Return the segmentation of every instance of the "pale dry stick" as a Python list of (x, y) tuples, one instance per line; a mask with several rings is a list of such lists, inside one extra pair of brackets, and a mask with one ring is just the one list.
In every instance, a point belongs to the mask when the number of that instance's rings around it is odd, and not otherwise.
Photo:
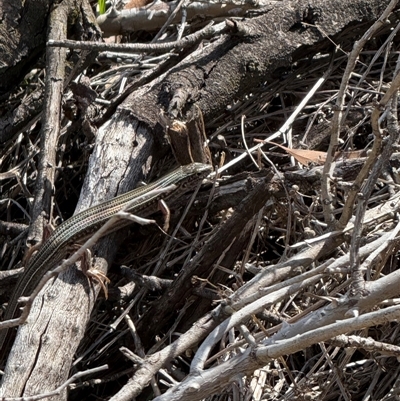
[[(310, 131), (314, 125), (315, 120), (321, 115), (321, 112), (325, 107), (333, 102), (336, 96), (336, 94), (334, 94), (324, 101), (320, 103), (315, 105), (316, 107), (318, 104), (318, 109), (314, 111), (313, 116), (307, 123), (307, 126), (302, 137), (300, 138), (299, 139), (299, 143), (304, 143)], [(324, 93), (324, 91), (320, 91), (320, 93)]]
[[(253, 347), (255, 347), (257, 344), (254, 337), (249, 330), (246, 325), (242, 323), (238, 325), (238, 330), (239, 328), (240, 333), (248, 344)], [(235, 343), (235, 339), (232, 340), (231, 343)], [(230, 334), (232, 331), (231, 329)]]
[(286, 287), (264, 296), (238, 310), (213, 330), (203, 342), (193, 358), (191, 365), (191, 373), (203, 371), (205, 362), (214, 345), (221, 339), (224, 334), (237, 325), (244, 322), (250, 318), (252, 314), (255, 314), (261, 311), (266, 307), (289, 295), (291, 295), (297, 292), (307, 286), (316, 284), (315, 283), (324, 276), (320, 274)]
[(127, 329), (118, 334), (114, 337), (112, 339), (103, 349), (99, 349), (99, 344), (101, 344), (105, 338), (112, 334), (116, 332), (117, 328), (120, 324), (125, 318), (125, 317), (136, 303), (134, 298), (129, 304), (123, 311), (115, 320), (113, 323), (108, 325), (106, 331), (90, 346), (80, 356), (75, 359), (72, 366), (78, 365), (81, 361), (83, 359), (88, 355), (96, 348), (98, 354), (101, 354), (115, 342), (116, 342), (125, 335), (128, 330)]
[[(263, 399), (262, 397), (268, 376), (267, 375), (267, 371), (264, 367), (263, 369), (257, 369), (252, 375), (251, 380), (249, 384), (249, 391), (247, 397), (243, 400), (248, 401), (260, 401)], [(268, 394), (271, 395), (273, 394)]]
[[(61, 107), (64, 89), (64, 84), (67, 79), (64, 66), (67, 60), (67, 51), (63, 49), (46, 48), (45, 86), (44, 97), (42, 109), (40, 137), (40, 149), (37, 174), (31, 215), (34, 223), (30, 225), (28, 233), (28, 242), (43, 237), (43, 212), (47, 213), (52, 217), (52, 212), (56, 170), (56, 155), (57, 143), (60, 133), (62, 112)], [(62, 39), (66, 38), (67, 31), (68, 7), (59, 6), (52, 9), (50, 13), (48, 37), (52, 39)], [(61, 20), (63, 22), (60, 27)]]
[(289, 339), (278, 340), (276, 343), (265, 346), (256, 351), (257, 355), (263, 358), (274, 358), (274, 356), (286, 355), (308, 347), (313, 344), (324, 341), (344, 333), (363, 329), (369, 327), (396, 321), (400, 319), (400, 306), (394, 306), (376, 311), (366, 313), (357, 317), (348, 319), (340, 320), (322, 327), (318, 327), (312, 330)]
[(290, 241), (290, 229), (292, 222), (292, 202), (290, 202), (290, 196), (286, 186), (283, 178), (283, 174), (280, 172), (278, 170), (274, 164), (268, 157), (262, 149), (259, 149), (259, 151), (268, 164), (270, 164), (275, 173), (277, 178), (281, 181), (283, 189), (284, 189), (286, 196), (288, 200), (288, 216), (286, 224), (285, 247), (281, 260), (283, 260), (287, 257), (287, 253), (290, 248), (289, 239)]
[[(330, 259), (323, 264), (314, 269), (280, 283), (264, 288), (259, 288), (254, 293), (247, 297), (239, 297), (238, 300), (233, 302), (231, 306), (236, 310), (243, 308), (246, 305), (257, 300), (260, 296), (264, 296), (284, 287), (294, 284), (300, 280), (304, 280), (312, 277), (316, 274), (320, 274), (325, 271), (329, 274), (342, 273), (342, 268), (349, 266), (349, 255), (345, 254), (337, 259)], [(364, 257), (371, 254), (374, 250), (378, 248), (387, 241), (391, 234), (392, 233), (385, 233), (376, 240), (360, 248), (360, 256)], [(290, 325), (323, 305), (326, 301), (318, 301), (318, 302), (300, 313), (287, 321)], [(350, 281), (348, 280), (335, 288), (335, 290), (328, 296), (333, 297), (349, 285)], [(268, 335), (271, 335), (278, 331), (283, 325), (281, 324), (267, 330)], [(207, 363), (214, 360), (214, 356), (207, 361)], [(230, 297), (235, 300), (235, 293)], [(244, 345), (239, 341), (238, 346)], [(215, 315), (219, 313), (214, 310)], [(224, 352), (222, 351), (218, 356)]]
[[(342, 117), (345, 100), (345, 95), (350, 78), (356, 64), (359, 55), (363, 47), (372, 36), (387, 20), (389, 16), (398, 2), (397, 0), (392, 0), (379, 19), (368, 29), (360, 40), (355, 43), (350, 55), (339, 89), (332, 121), (331, 137), (326, 160), (324, 166), (321, 183), (322, 199), (322, 203), (325, 222), (331, 226), (339, 230), (343, 229), (350, 219), (357, 191), (357, 189), (350, 192), (346, 201), (346, 206), (342, 215), (338, 223), (337, 223), (333, 213), (334, 209), (332, 199), (330, 182), (335, 166), (334, 160), (338, 145)], [(356, 181), (360, 185), (365, 179), (374, 160), (370, 157), (359, 174)]]
[(244, 146), (248, 155), (257, 169), (258, 170), (260, 170), (260, 167), (252, 155), (248, 146), (245, 136), (245, 128), (244, 124), (246, 117), (247, 116), (243, 115), (241, 117), (241, 132), (243, 143)]
[[(301, 312), (297, 315), (271, 328), (265, 330), (265, 331), (254, 334), (256, 341), (259, 342), (271, 336), (279, 331), (286, 324), (291, 324), (296, 322), (300, 319), (314, 311), (325, 304), (327, 300), (320, 300), (315, 303), (311, 306)], [(246, 345), (246, 340), (241, 340), (227, 347), (223, 350), (217, 353), (208, 359), (205, 363), (205, 365), (208, 365), (219, 358), (226, 353), (236, 348)], [(333, 301), (334, 296), (349, 286), (350, 280), (346, 280), (346, 281), (332, 291), (329, 295)]]
[[(293, 325), (299, 321), (304, 318), (311, 314), (312, 312), (316, 312), (318, 309), (323, 307), (326, 302), (329, 298), (332, 304), (339, 305), (338, 300), (343, 299), (340, 295), (338, 296), (336, 295), (341, 293), (341, 292), (348, 289), (351, 279), (348, 279), (333, 289), (333, 290), (326, 299), (323, 299), (315, 303), (295, 316), (286, 321), (286, 323)], [(400, 299), (399, 302), (391, 302), (380, 297), (375, 303), (374, 300), (364, 299), (365, 302), (362, 304), (368, 303), (368, 308), (374, 307), (378, 304), (383, 306), (392, 305), (400, 305)], [(281, 323), (267, 330), (268, 336), (271, 336), (276, 333), (284, 327), (284, 324)], [(379, 285), (374, 287), (372, 291), (376, 291), (375, 288), (378, 288), (378, 291), (381, 291), (384, 296), (386, 295), (384, 292), (388, 282), (387, 278), (384, 280), (382, 279), (386, 284), (383, 285), (381, 289)], [(392, 273), (390, 279), (397, 285), (398, 280), (397, 275)], [(389, 298), (393, 296), (393, 288), (390, 288), (391, 293), (387, 295)], [(300, 328), (301, 329), (296, 328), (296, 330), (303, 330), (304, 327)], [(347, 259), (346, 265), (348, 265), (348, 254)], [(324, 311), (328, 310), (324, 306)], [(336, 269), (332, 268), (335, 273)], [(342, 318), (342, 316), (338, 316), (338, 318)], [(331, 269), (328, 267), (328, 271)], [(326, 312), (323, 312), (325, 316)], [(264, 340), (268, 342), (268, 339)]]
[(108, 369), (108, 365), (103, 365), (98, 367), (86, 370), (86, 371), (76, 373), (67, 380), (61, 385), (54, 390), (49, 392), (31, 396), (17, 397), (2, 397), (1, 400), (4, 401), (37, 401), (46, 398), (54, 397), (55, 396), (59, 396), (64, 389), (69, 386), (75, 381), (85, 376), (94, 374)]
[(400, 298), (392, 298), (392, 299), (384, 301), (381, 302), (381, 305), (386, 306), (400, 305)]
[[(165, 233), (169, 240), (163, 248), (163, 250), (158, 258), (157, 264), (153, 270), (152, 275), (159, 275), (161, 270), (160, 270), (168, 252), (176, 238), (176, 235), (181, 225), (196, 197), (199, 190), (201, 186), (201, 181), (194, 192), (185, 209), (182, 213), (180, 219), (171, 235)], [(110, 334), (115, 331), (118, 326), (124, 318), (130, 311), (134, 305), (136, 305), (139, 301), (144, 295), (147, 290), (144, 288), (142, 288), (121, 315), (113, 324), (109, 326), (109, 330), (105, 333), (103, 335), (99, 342)], [(154, 347), (156, 348), (151, 352), (155, 352), (165, 341), (168, 337), (164, 337), (164, 339), (159, 341)], [(95, 347), (93, 346), (88, 349), (86, 353), (80, 356), (79, 361)], [(209, 205), (211, 201), (211, 197), (210, 196), (208, 204)], [(194, 245), (194, 240), (192, 243), (192, 248)], [(201, 223), (199, 227), (202, 227)]]
[(177, 41), (162, 43), (142, 44), (144, 43), (124, 44), (112, 44), (88, 41), (58, 40), (50, 40), (46, 43), (48, 47), (56, 47), (96, 51), (111, 51), (115, 52), (120, 51), (128, 53), (129, 52), (165, 52), (175, 48), (186, 48), (206, 38), (210, 38), (221, 31), (225, 28), (225, 24), (215, 24), (212, 22), (202, 29)]
[[(304, 108), (308, 102), (319, 88), (325, 81), (329, 75), (331, 71), (329, 69), (323, 76), (323, 77), (318, 79), (314, 86), (313, 86), (305, 97), (296, 108), (293, 112), (289, 118), (282, 126), (279, 130), (265, 139), (263, 143), (258, 144), (248, 149), (249, 152), (253, 152), (263, 147), (267, 142), (275, 139), (285, 134), (290, 127), (293, 123), (296, 118)], [(228, 169), (242, 160), (245, 159), (248, 154), (249, 153), (245, 152), (236, 157), (227, 163), (223, 166), (219, 168), (219, 172), (222, 172)], [(211, 173), (210, 177), (214, 177), (215, 173)]]
[(140, 338), (138, 334), (134, 323), (129, 315), (126, 315), (125, 318), (127, 325), (134, 341), (137, 356), (138, 355), (141, 359), (145, 358), (145, 352)]
[(240, 275), (242, 278), (245, 272), (245, 267), (249, 259), (251, 250), (259, 230), (264, 213), (265, 207), (262, 207), (258, 213), (250, 239), (248, 242), (244, 256), (241, 262), (240, 273)]
[(363, 349), (370, 352), (378, 352), (383, 355), (389, 356), (400, 357), (400, 347), (394, 344), (377, 341), (370, 338), (363, 337), (356, 335), (344, 335), (344, 334), (336, 337), (331, 340), (330, 343), (335, 346), (338, 346), (343, 348), (348, 347), (352, 347), (356, 348)]
[[(288, 148), (293, 148), (293, 144), (292, 127), (289, 127), (289, 128), (286, 132), (285, 138), (284, 138)], [(280, 98), (280, 102), (282, 106), (282, 110), (285, 119), (287, 116), (287, 112), (285, 103), (284, 98), (282, 94), (282, 92), (279, 93)], [(292, 166), (296, 166), (296, 161), (292, 154), (291, 156), (290, 154), (290, 162)]]
[[(167, 19), (164, 24), (153, 39), (152, 39), (151, 43), (156, 43), (157, 41), (165, 31), (170, 24), (172, 23), (173, 19), (174, 19), (186, 0), (180, 0), (176, 5), (173, 11), (172, 11)], [(178, 41), (181, 37), (182, 36), (178, 36)], [(180, 24), (184, 26), (184, 23)]]
[[(264, 286), (259, 286), (251, 291), (245, 293), (245, 295), (241, 294), (239, 289), (234, 292), (229, 298), (229, 302), (228, 307), (236, 311), (240, 310), (249, 304), (255, 302), (260, 298), (279, 290), (286, 288), (297, 283), (311, 278), (317, 275), (324, 275), (331, 265), (336, 264), (333, 258), (330, 258), (316, 268), (307, 271), (285, 280)], [(271, 266), (268, 268), (273, 274), (275, 269), (280, 264)], [(215, 310), (216, 315), (221, 314), (221, 311)]]
[(188, 212), (192, 205), (202, 184), (200, 181), (198, 185), (195, 189), (186, 207), (183, 211), (179, 220), (171, 235), (170, 235), (167, 243), (159, 257), (156, 265), (151, 274), (155, 276), (159, 275), (161, 271), (161, 267), (164, 262), (165, 258), (171, 247), (173, 242), (176, 240), (176, 235), (180, 228), (183, 222), (186, 217)]
[[(145, 358), (145, 352), (140, 338), (137, 332), (135, 325), (129, 315), (125, 315), (125, 320), (132, 336), (134, 341), (136, 353), (141, 359)], [(153, 391), (154, 395), (160, 395), (161, 393), (157, 383), (154, 376), (153, 376), (151, 380), (151, 384)]]
[(177, 40), (181, 40), (183, 36), (185, 29), (187, 26), (187, 11), (186, 7), (183, 7), (182, 10), (182, 16), (181, 21), (177, 34)]
[[(359, 201), (357, 207), (356, 215), (350, 250), (350, 259), (351, 273), (353, 280), (351, 287), (352, 295), (362, 296), (364, 289), (365, 281), (363, 273), (360, 267), (360, 262), (358, 254), (358, 250), (360, 246), (362, 228), (362, 224), (366, 210), (367, 204), (367, 200), (371, 195), (377, 180), (381, 174), (385, 166), (388, 162), (393, 151), (393, 146), (398, 138), (398, 133), (399, 129), (397, 117), (397, 95), (400, 84), (400, 57), (396, 66), (395, 77), (389, 89), (382, 99), (382, 106), (386, 106), (385, 101), (393, 100), (388, 110), (387, 123), (387, 130), (388, 134), (385, 140), (381, 154), (371, 170), (371, 172), (359, 196)], [(376, 116), (379, 115), (374, 110), (373, 114)], [(357, 313), (356, 309), (354, 312)]]
[[(400, 24), (397, 24), (393, 30), (379, 49), (375, 52), (368, 66), (359, 79), (358, 82), (359, 85), (365, 80), (367, 76), (370, 72), (373, 66), (375, 66), (376, 61), (380, 58), (384, 49), (389, 49), (389, 45), (393, 40), (397, 33), (400, 28)], [(347, 116), (351, 108), (354, 103), (357, 95), (359, 91), (367, 91), (359, 86), (356, 86), (352, 97), (347, 104), (346, 111), (343, 117), (343, 121)], [(379, 93), (380, 89), (379, 90), (382, 80), (381, 76), (380, 84), (376, 93)], [(349, 86), (349, 88), (353, 88), (353, 87)], [(381, 75), (383, 72), (381, 70)], [(372, 91), (370, 93), (374, 94)]]
[[(163, 384), (165, 384), (169, 387), (171, 387), (171, 385), (177, 385), (179, 382), (175, 379), (164, 369), (160, 369), (158, 373), (170, 382), (168, 384), (164, 379)], [(169, 384), (170, 383), (172, 384)]]
[[(153, 355), (148, 356), (146, 365), (139, 368), (138, 372), (135, 374), (129, 394), (132, 396), (139, 394), (148, 383), (152, 375), (156, 373), (165, 363), (169, 359), (174, 358), (181, 354), (186, 350), (193, 347), (209, 332), (215, 327), (215, 320), (221, 313), (219, 306), (201, 318), (185, 333), (170, 345)], [(257, 340), (265, 336), (265, 333), (260, 333), (256, 335)], [(341, 291), (348, 286), (348, 282), (341, 287), (339, 286), (338, 291)], [(246, 344), (243, 342), (242, 344), (237, 343), (241, 345)], [(274, 334), (272, 330), (270, 334)]]
[[(216, 325), (216, 321), (220, 321), (221, 307), (219, 306), (212, 311), (208, 313), (193, 324), (191, 328), (171, 344), (153, 355), (148, 356), (147, 361), (145, 366), (139, 368), (135, 374), (130, 384), (130, 388), (123, 395), (131, 398), (138, 395), (148, 383), (152, 375), (156, 373), (167, 361), (180, 355), (188, 349), (192, 348), (202, 340)], [(258, 291), (257, 283), (261, 279), (258, 278), (248, 285), (247, 284), (243, 287), (250, 287), (250, 291), (245, 291), (246, 294), (253, 293)], [(310, 257), (309, 252), (315, 255), (314, 247), (309, 250), (300, 253), (301, 260), (306, 260)], [(341, 286), (338, 287), (338, 291), (342, 291), (343, 289), (348, 287), (348, 281)], [(382, 217), (393, 212), (392, 206), (384, 213), (382, 213)], [(262, 280), (268, 286), (270, 282), (268, 277)], [(114, 396), (113, 400), (121, 399)], [(234, 299), (241, 298), (241, 293), (240, 295)], [(390, 279), (394, 281), (393, 274)], [(261, 336), (265, 336), (264, 333), (260, 333)], [(257, 333), (257, 338), (261, 337)], [(374, 211), (375, 216), (378, 212)], [(274, 271), (273, 276), (277, 275)], [(388, 283), (385, 281), (386, 288)], [(390, 292), (389, 297), (392, 296)]]
[[(288, 261), (279, 263), (273, 267), (264, 270), (236, 291), (233, 297), (234, 300), (246, 297), (258, 291), (260, 287), (268, 287), (272, 283), (285, 278), (289, 272), (293, 271), (293, 269), (299, 266), (306, 268), (315, 261), (316, 255), (320, 258), (328, 252), (328, 250), (321, 252), (327, 244), (337, 244), (336, 247), (344, 240), (343, 235), (338, 237), (336, 235), (328, 238), (315, 244), (311, 247), (301, 251), (292, 257)], [(380, 222), (386, 221), (393, 218), (393, 212), (399, 211), (400, 203), (397, 199), (397, 203), (393, 201), (387, 202), (382, 206), (377, 207), (368, 211), (368, 218), (363, 224), (368, 227), (372, 224), (375, 226)], [(351, 223), (348, 225), (352, 227)]]
[(127, 358), (132, 362), (135, 364), (143, 364), (145, 360), (133, 352), (129, 349), (123, 346), (122, 345), (119, 349), (120, 352)]
[[(381, 130), (379, 124), (379, 117), (381, 110), (385, 108), (391, 99), (395, 94), (398, 90), (400, 86), (400, 72), (398, 72), (385, 94), (382, 98), (374, 108), (372, 112), (371, 119), (371, 123), (373, 130), (374, 134), (381, 134)], [(397, 66), (395, 70), (399, 71), (399, 66)], [(399, 59), (398, 62), (399, 64)]]
[[(190, 208), (194, 201), (201, 186), (201, 181), (194, 191), (185, 209), (182, 213), (180, 219), (171, 235), (165, 233), (169, 239), (158, 258), (158, 261), (151, 274), (156, 276), (160, 274), (162, 264), (163, 264), (167, 254), (169, 251), (173, 243), (176, 239), (176, 235), (180, 228)], [(144, 294), (147, 290), (144, 288), (142, 288), (132, 301), (131, 300), (130, 304), (123, 313), (118, 321), (119, 323), (122, 319), (121, 318), (126, 315), (137, 302), (142, 298)], [(114, 329), (118, 326), (114, 326), (116, 322), (114, 322), (113, 327)], [(110, 333), (108, 332), (103, 336), (106, 336)]]
[[(170, 236), (166, 233), (165, 234), (170, 237), (167, 243), (158, 259), (157, 265), (153, 270), (153, 275), (159, 274), (161, 267), (170, 248), (180, 227), (190, 208), (193, 203), (202, 183), (200, 182), (193, 194), (188, 204), (183, 212), (179, 221), (173, 232)], [(100, 342), (110, 334), (114, 332), (119, 325), (137, 302), (142, 298), (144, 294), (147, 290), (143, 287), (128, 306), (114, 323), (110, 325), (108, 330), (103, 334), (102, 338), (98, 340)], [(75, 365), (78, 362), (83, 358), (95, 348), (95, 343), (89, 349), (74, 362)]]
[[(148, 355), (142, 367), (141, 365), (135, 373), (134, 380), (131, 385), (126, 399), (131, 399), (136, 396), (139, 395), (148, 384), (152, 376), (165, 366), (165, 363), (173, 358), (175, 358), (182, 354), (189, 349), (193, 349), (203, 338), (210, 327), (214, 327), (215, 325), (213, 317), (210, 312), (194, 323), (192, 327), (183, 334), (174, 342), (152, 355)], [(118, 395), (110, 399), (116, 401), (122, 399)]]
[[(185, 266), (190, 260), (192, 251), (195, 246), (195, 244), (198, 244), (201, 233), (202, 230), (208, 216), (208, 212), (216, 190), (216, 187), (217, 179), (219, 175), (219, 170), (217, 166), (215, 169), (216, 174), (213, 178), (213, 185), (209, 195), (205, 211), (200, 222), (194, 239), (191, 243), (191, 250), (190, 250), (186, 259), (184, 263)], [(180, 223), (178, 227), (182, 224), (183, 220), (183, 218), (181, 218)], [(194, 202), (194, 198), (193, 196), (189, 204), (192, 204), (192, 199)], [(196, 191), (196, 195), (197, 193), (199, 191)], [(168, 264), (167, 265), (169, 268)]]
[[(367, 292), (364, 297), (354, 300), (345, 295), (338, 298), (338, 302), (332, 303), (319, 308), (312, 313), (288, 325), (282, 326), (282, 329), (273, 336), (264, 340), (263, 344), (268, 345), (280, 340), (297, 336), (298, 334), (313, 330), (322, 326), (346, 319), (349, 309), (356, 306), (362, 311), (370, 310), (386, 300), (398, 296), (400, 292), (400, 271), (397, 270), (375, 281), (366, 283), (366, 288)], [(344, 288), (341, 284), (342, 290), (348, 288), (349, 279)]]
[(370, 254), (364, 261), (361, 265), (360, 268), (362, 271), (370, 269), (370, 267), (373, 262), (390, 244), (397, 236), (400, 231), (400, 221), (399, 221), (395, 228), (391, 231), (385, 240), (383, 244), (381, 245)]
[(320, 342), (319, 345), (322, 350), (324, 356), (330, 368), (333, 373), (333, 376), (335, 380), (331, 380), (329, 384), (332, 386), (334, 381), (337, 383), (339, 388), (341, 392), (342, 398), (347, 401), (352, 401), (349, 397), (343, 382), (338, 374), (337, 370), (338, 370), (334, 364), (331, 357), (328, 352), (323, 342)]
[[(349, 223), (346, 228), (341, 231), (334, 231), (323, 234), (317, 237), (305, 240), (295, 244), (291, 245), (291, 248), (294, 249), (302, 247), (310, 247), (315, 244), (319, 242), (324, 241), (331, 237), (336, 236), (352, 231), (354, 227), (353, 223)], [(378, 214), (379, 207), (374, 214), (373, 212), (367, 219), (363, 221), (364, 226), (375, 221), (378, 223), (387, 219), (385, 218), (393, 212), (390, 210), (385, 210), (382, 214)], [(395, 199), (400, 197), (400, 193), (390, 199), (393, 203)]]
[(281, 340), (267, 346), (261, 346), (256, 349), (249, 348), (244, 352), (217, 366), (198, 373), (189, 375), (185, 380), (162, 395), (152, 401), (195, 401), (206, 398), (211, 395), (221, 390), (227, 386), (232, 378), (232, 372), (238, 375), (253, 371), (282, 356), (295, 353), (319, 342), (325, 341), (333, 337), (346, 332), (358, 330), (368, 327), (395, 321), (400, 319), (400, 307), (396, 306), (365, 314), (358, 317), (335, 322), (298, 335), (292, 338)]
[(26, 321), (32, 306), (33, 302), (38, 294), (44, 286), (51, 278), (56, 276), (65, 271), (69, 267), (83, 258), (87, 249), (91, 248), (105, 233), (109, 232), (116, 222), (121, 219), (128, 219), (141, 225), (152, 224), (156, 224), (155, 220), (151, 220), (139, 217), (125, 212), (124, 210), (129, 209), (130, 205), (135, 202), (142, 199), (145, 200), (150, 196), (154, 196), (171, 191), (177, 185), (171, 185), (160, 189), (155, 189), (134, 199), (130, 202), (119, 212), (112, 217), (99, 229), (75, 252), (67, 259), (63, 260), (59, 266), (52, 270), (45, 273), (40, 281), (29, 297), (19, 297), (25, 304), (20, 317), (0, 322), (0, 329), (4, 329), (20, 325)]
[(147, 353), (147, 355), (151, 355), (157, 352), (166, 341), (168, 340), (172, 343), (171, 337), (176, 328), (179, 324), (189, 308), (190, 308), (195, 301), (195, 299), (191, 297), (180, 310), (178, 316), (174, 319), (174, 323), (173, 324), (169, 329), (167, 333), (158, 341), (153, 345)]
[[(301, 389), (303, 385), (310, 382), (309, 381), (313, 379), (318, 368), (319, 371), (326, 372), (328, 363), (323, 352), (313, 367), (312, 365), (311, 370), (307, 370), (307, 373), (304, 377), (304, 371), (300, 371), (298, 376), (300, 378), (297, 384)], [(294, 389), (290, 389), (285, 395), (287, 400), (291, 400), (295, 396)], [(339, 348), (335, 348), (330, 355), (330, 359), (335, 359), (339, 352)], [(330, 351), (332, 347), (330, 345), (329, 350)], [(325, 393), (327, 387), (324, 387)], [(322, 396), (318, 398), (323, 399)]]
[(274, 360), (270, 362), (274, 368), (275, 372), (277, 372), (277, 376), (279, 376), (275, 379), (276, 383), (273, 387), (273, 392), (278, 395), (280, 393), (287, 383), (286, 376), (283, 372), (281, 367), (279, 364), (278, 360)]
[[(386, 46), (383, 59), (382, 66), (380, 70), (379, 81), (377, 88), (377, 89), (380, 93), (381, 90), (383, 85), (384, 77), (385, 70), (388, 65), (389, 53), (393, 44), (394, 43), (390, 42), (390, 46)], [(397, 33), (399, 28), (400, 28), (400, 24), (397, 24), (396, 28), (391, 33), (388, 39), (390, 38), (393, 39)], [(382, 122), (382, 117), (383, 119), (384, 115), (382, 115), (380, 123)]]

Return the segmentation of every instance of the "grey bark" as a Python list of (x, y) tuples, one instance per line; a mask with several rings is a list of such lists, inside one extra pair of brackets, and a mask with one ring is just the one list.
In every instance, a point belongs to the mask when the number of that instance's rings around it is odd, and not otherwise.
[[(282, 70), (290, 70), (292, 64), (308, 55), (314, 54), (327, 45), (326, 35), (331, 35), (336, 43), (341, 44), (341, 39), (348, 45), (350, 29), (354, 34), (363, 30), (377, 18), (388, 2), (380, 0), (316, 1), (280, 2), (265, 15), (246, 21), (229, 21), (227, 33), (207, 47), (187, 57), (169, 73), (132, 94), (119, 108), (110, 121), (101, 127), (91, 159), (78, 210), (85, 208), (93, 202), (129, 190), (143, 173), (142, 165), (149, 166), (152, 158), (157, 157), (156, 141), (162, 142), (160, 109), (171, 118), (177, 117), (185, 119), (192, 113), (193, 104), (199, 106), (206, 120), (213, 118), (235, 100), (253, 92), (261, 85), (278, 78)], [(36, 301), (28, 323), (20, 328), (17, 342), (6, 373), (7, 380), (11, 381), (21, 375), (18, 394), (25, 388), (25, 395), (43, 391), (43, 376), (50, 377), (51, 388), (66, 380), (75, 350), (84, 333), (96, 295), (88, 285), (87, 281), (73, 268), (51, 283)], [(114, 399), (127, 400), (133, 398), (132, 383), (128, 383)], [(113, 257), (113, 239), (109, 239), (100, 247), (104, 250), (103, 255), (108, 262)], [(21, 372), (22, 361), (33, 368), (37, 357), (38, 371)], [(319, 255), (326, 255), (325, 250), (318, 249), (306, 261), (313, 260)], [(57, 372), (47, 364), (57, 356)], [(146, 336), (153, 337), (155, 330), (160, 328), (161, 324), (150, 328)], [(172, 315), (174, 306), (169, 303), (163, 313)], [(32, 335), (33, 327), (45, 332)], [(146, 377), (141, 385), (149, 381), (151, 377)], [(162, 317), (159, 322), (164, 323), (166, 319)], [(149, 316), (145, 316), (144, 321), (149, 321)], [(58, 312), (53, 314), (54, 306)]]

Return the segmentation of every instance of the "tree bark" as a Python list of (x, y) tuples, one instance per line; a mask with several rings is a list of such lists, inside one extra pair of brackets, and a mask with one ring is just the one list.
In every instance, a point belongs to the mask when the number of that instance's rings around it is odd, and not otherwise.
[[(388, 4), (389, 0), (303, 1), (279, 2), (265, 15), (244, 21), (228, 20), (226, 32), (217, 40), (185, 57), (175, 68), (134, 92), (120, 104), (110, 120), (100, 127), (91, 157), (76, 212), (83, 210), (95, 203), (131, 189), (168, 148), (164, 136), (165, 119), (189, 121), (198, 106), (206, 121), (212, 119), (240, 98), (251, 95), (260, 87), (280, 78), (284, 72), (290, 71), (298, 62), (330, 46), (327, 36), (346, 50), (357, 35), (367, 29)], [(27, 323), (19, 328), (17, 338), (8, 361), (1, 390), (3, 396), (27, 396), (53, 389), (67, 380), (75, 352), (85, 332), (99, 289), (93, 288), (77, 269), (72, 268), (47, 285), (35, 302)], [(205, 280), (219, 256), (240, 233), (244, 226), (263, 205), (268, 191), (263, 182), (244, 202), (203, 248), (176, 280), (173, 288), (144, 313), (138, 327), (141, 338), (148, 338), (148, 345), (160, 331), (167, 330), (171, 319), (185, 299), (193, 295), (192, 277), (195, 273)], [(38, 183), (36, 217), (43, 211), (50, 212), (50, 198), (43, 202), (42, 196), (51, 197), (56, 161), (54, 152), (57, 138), (49, 141), (45, 134), (41, 146), (42, 152), (54, 151), (51, 158), (43, 161), (42, 169), (50, 168), (53, 173), (40, 175)], [(119, 240), (117, 235), (105, 239), (97, 245), (98, 258), (96, 264), (106, 274), (108, 264), (113, 260)], [(20, 52), (18, 57), (9, 58), (0, 85), (2, 91), (10, 90), (11, 75), (21, 80), (25, 70)], [(314, 248), (315, 254), (307, 255), (306, 263), (310, 263), (320, 256), (324, 256), (342, 241), (342, 237)], [(29, 58), (31, 62), (43, 53), (45, 37), (39, 35), (40, 43), (29, 47)], [(127, 400), (138, 394), (139, 389), (132, 390), (130, 381), (114, 398)], [(53, 114), (54, 120), (48, 120), (41, 130), (46, 133), (57, 126), (60, 117)], [(283, 266), (282, 276), (287, 274), (294, 264), (305, 264), (299, 256)], [(57, 92), (61, 95), (66, 78), (60, 73), (55, 75), (59, 81)], [(4, 37), (4, 47), (12, 48), (16, 45), (3, 30)], [(37, 12), (44, 16), (49, 10), (43, 2)], [(65, 389), (62, 394), (51, 399), (67, 399)], [(52, 105), (48, 104), (44, 111), (47, 118)], [(61, 107), (61, 96), (57, 96), (57, 107)], [(146, 377), (141, 383), (148, 383), (151, 377)], [(389, 23), (384, 29), (392, 29)], [(46, 184), (46, 195), (42, 190)], [(58, 62), (65, 63), (61, 57)]]

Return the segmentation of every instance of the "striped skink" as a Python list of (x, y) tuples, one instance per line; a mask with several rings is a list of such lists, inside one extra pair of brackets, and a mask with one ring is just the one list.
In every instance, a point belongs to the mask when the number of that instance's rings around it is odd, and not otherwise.
[[(82, 244), (111, 218), (117, 213), (122, 210), (141, 217), (145, 217), (157, 211), (159, 200), (173, 201), (192, 189), (211, 172), (211, 166), (199, 163), (194, 163), (180, 167), (156, 181), (89, 208), (73, 216), (59, 225), (34, 255), (30, 259), (22, 275), (18, 281), (7, 308), (3, 320), (8, 320), (14, 318), (18, 307), (18, 298), (30, 295), (39, 283), (46, 272), (56, 267), (71, 251), (78, 244)], [(104, 234), (108, 234), (128, 225), (132, 222), (126, 219), (121, 219)], [(0, 333), (0, 351), (4, 355), (3, 347), (8, 343), (8, 329), (3, 329)]]

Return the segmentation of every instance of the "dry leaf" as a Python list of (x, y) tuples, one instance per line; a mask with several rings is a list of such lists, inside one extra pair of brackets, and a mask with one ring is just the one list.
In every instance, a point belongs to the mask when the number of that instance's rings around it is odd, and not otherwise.
[(366, 151), (363, 149), (364, 150), (346, 151), (340, 151), (335, 153), (335, 160), (339, 160), (341, 159), (345, 160), (352, 159), (356, 159), (364, 157), (366, 157)]
[(291, 149), (279, 144), (272, 142), (267, 142), (275, 145), (285, 150), (289, 154), (293, 156), (297, 161), (307, 167), (309, 163), (313, 163), (321, 165), (325, 163), (327, 154), (326, 152), (302, 149)]

